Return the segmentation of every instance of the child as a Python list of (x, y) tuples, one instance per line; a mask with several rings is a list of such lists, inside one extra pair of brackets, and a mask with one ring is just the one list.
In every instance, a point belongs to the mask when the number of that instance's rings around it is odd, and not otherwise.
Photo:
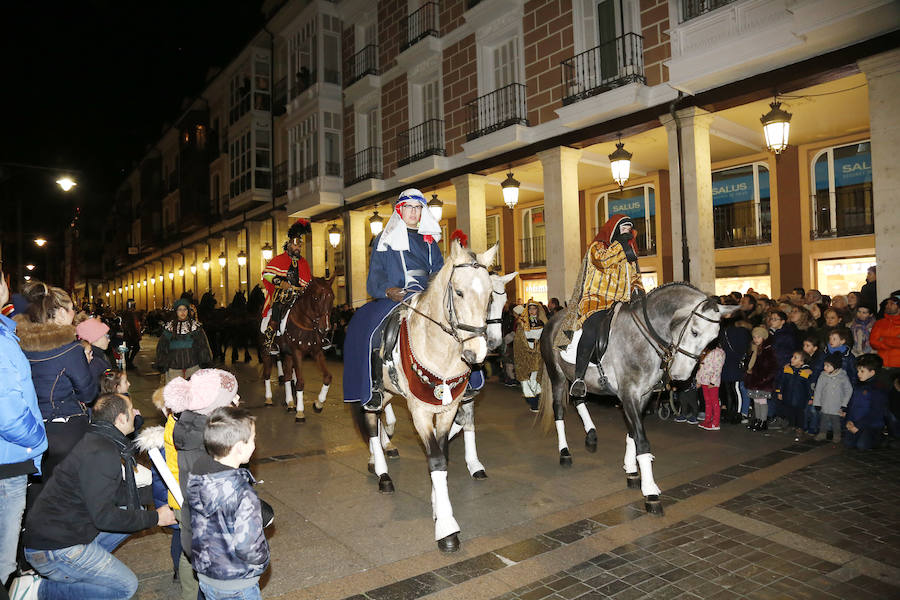
[(698, 425), (701, 429), (717, 432), (720, 428), (720, 415), (719, 388), (722, 369), (725, 359), (725, 353), (716, 340), (713, 348), (709, 350), (701, 360), (696, 379), (697, 383), (701, 385), (703, 395), (705, 403), (705, 417), (703, 422)]
[(819, 414), (818, 433), (816, 437), (816, 441), (834, 440), (836, 443), (841, 441), (840, 413), (842, 407), (847, 405), (853, 392), (849, 379), (842, 368), (843, 357), (837, 353), (832, 353), (825, 358), (824, 369), (815, 388), (813, 406), (820, 410)]
[(768, 330), (763, 327), (757, 327), (752, 330), (752, 345), (745, 378), (745, 385), (754, 404), (754, 420), (750, 426), (751, 431), (767, 430), (768, 400), (774, 389), (774, 381), (776, 373), (776, 360)]
[[(812, 373), (810, 378), (812, 390), (815, 391), (817, 383), (824, 369), (825, 355), (820, 346), (820, 341), (817, 334), (808, 334), (803, 340), (803, 350), (810, 358), (809, 363)], [(819, 431), (819, 414), (815, 407), (810, 403), (807, 407), (805, 417), (805, 431), (811, 435), (816, 435)]]
[(787, 422), (787, 426), (794, 428), (795, 441), (799, 441), (803, 429), (805, 410), (812, 398), (811, 379), (812, 372), (809, 366), (809, 357), (804, 351), (796, 351), (792, 354), (789, 365), (785, 365), (778, 377), (776, 392), (782, 404), (783, 415)]
[(856, 318), (852, 321), (850, 325), (853, 341), (852, 354), (857, 357), (866, 354), (874, 352), (869, 342), (871, 332), (876, 319), (868, 306), (861, 305), (856, 308)]
[(867, 354), (860, 357), (857, 366), (857, 372), (859, 383), (853, 392), (847, 407), (842, 410), (842, 416), (846, 416), (846, 433), (843, 439), (844, 444), (847, 448), (865, 450), (878, 446), (885, 421), (888, 400), (886, 392), (876, 385), (876, 376), (883, 363), (881, 357), (876, 354)]
[(826, 349), (826, 353), (839, 352), (843, 358), (842, 368), (847, 374), (853, 386), (857, 385), (856, 368), (857, 365), (856, 358), (852, 353), (848, 342), (853, 338), (850, 330), (844, 327), (837, 327), (831, 331), (828, 337), (828, 346)]
[(208, 600), (237, 597), (247, 599), (261, 598), (258, 580), (269, 564), (269, 550), (263, 529), (264, 525), (260, 501), (252, 486), (254, 480), (248, 469), (239, 466), (249, 461), (255, 447), (255, 418), (247, 410), (230, 406), (216, 409), (210, 416), (202, 439), (209, 455), (200, 457), (189, 477), (186, 501), (190, 505), (191, 523), (193, 532), (191, 552), (193, 565), (198, 574), (201, 589)]

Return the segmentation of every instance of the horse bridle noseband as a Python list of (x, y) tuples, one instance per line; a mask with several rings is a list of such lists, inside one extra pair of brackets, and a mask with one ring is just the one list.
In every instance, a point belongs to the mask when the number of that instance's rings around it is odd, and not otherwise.
[[(492, 282), (492, 292), (491, 299), (488, 305), (488, 312), (490, 312), (490, 308), (492, 305), (496, 297), (503, 296), (507, 296), (505, 288), (501, 291), (498, 292), (493, 286), (493, 280)], [(502, 314), (501, 317), (489, 319), (484, 320), (487, 326), (494, 324), (502, 324)]]

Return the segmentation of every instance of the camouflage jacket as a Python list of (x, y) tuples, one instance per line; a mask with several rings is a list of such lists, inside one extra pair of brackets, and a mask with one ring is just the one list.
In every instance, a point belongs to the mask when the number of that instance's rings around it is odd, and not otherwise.
[(252, 487), (253, 477), (246, 468), (232, 469), (214, 461), (202, 459), (189, 477), (186, 501), (189, 505), (192, 531), (191, 555), (193, 568), (199, 573), (213, 579), (224, 580), (247, 579), (257, 577), (265, 571), (269, 563), (269, 549), (263, 530), (260, 501)]

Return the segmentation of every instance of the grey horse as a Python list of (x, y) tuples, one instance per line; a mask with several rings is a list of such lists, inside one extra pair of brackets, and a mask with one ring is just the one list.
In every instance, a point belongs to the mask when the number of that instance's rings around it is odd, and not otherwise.
[[(686, 283), (670, 283), (655, 289), (641, 299), (616, 306), (611, 326), (608, 348), (600, 364), (607, 383), (601, 386), (601, 371), (595, 366), (589, 368), (585, 381), (589, 392), (615, 394), (621, 402), (628, 430), (624, 463), (628, 487), (635, 488), (640, 485), (648, 512), (662, 515), (663, 509), (659, 499), (660, 491), (653, 478), (652, 467), (653, 456), (643, 426), (643, 413), (650, 400), (652, 390), (666, 378), (681, 380), (689, 378), (703, 349), (718, 335), (720, 318), (735, 311), (737, 306), (724, 306), (698, 289)], [(557, 334), (566, 321), (566, 311), (553, 316), (544, 330), (541, 340), (541, 352), (549, 385), (543, 381), (539, 415), (548, 431), (556, 424), (561, 465), (570, 467), (572, 459), (565, 437), (563, 422), (570, 381), (574, 378), (574, 365), (562, 358)], [(587, 449), (595, 452), (597, 445), (596, 432), (583, 401), (576, 407), (585, 424)]]

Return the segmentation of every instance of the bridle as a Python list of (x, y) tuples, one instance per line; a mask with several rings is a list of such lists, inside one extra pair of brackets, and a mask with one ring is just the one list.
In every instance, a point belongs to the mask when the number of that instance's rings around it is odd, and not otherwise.
[[(329, 334), (331, 333), (330, 316), (330, 312), (322, 312), (314, 318), (305, 315), (313, 327), (307, 327), (299, 323), (289, 316), (289, 321), (299, 329), (305, 331), (311, 331), (317, 334), (324, 346), (330, 345), (331, 341)], [(292, 306), (298, 302), (310, 292), (311, 282), (304, 289), (302, 293), (298, 294)], [(321, 322), (324, 318), (325, 324), (323, 329)], [(285, 330), (285, 334), (289, 333)]]
[[(491, 298), (488, 305), (488, 313), (490, 313), (491, 306), (492, 306), (496, 298), (508, 296), (504, 287), (500, 292), (496, 290), (493, 285), (493, 280), (492, 282), (492, 293)], [(494, 324), (502, 324), (502, 313), (501, 316), (496, 318), (490, 318), (485, 320), (486, 326)]]

